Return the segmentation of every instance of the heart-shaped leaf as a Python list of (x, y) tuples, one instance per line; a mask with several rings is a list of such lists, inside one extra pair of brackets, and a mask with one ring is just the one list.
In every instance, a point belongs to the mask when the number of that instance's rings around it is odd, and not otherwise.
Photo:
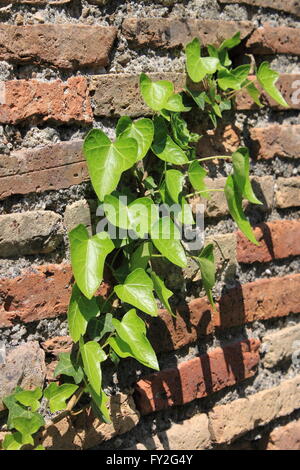
[(215, 276), (216, 278), (216, 272), (214, 256), (214, 249), (213, 244), (209, 244), (203, 248), (197, 260), (199, 264), (203, 286), (210, 302), (213, 308), (215, 309), (215, 305), (213, 299), (211, 290), (214, 286), (216, 281)]
[(96, 341), (100, 341), (106, 334), (114, 331), (114, 328), (112, 322), (112, 315), (111, 313), (107, 313), (104, 315), (99, 316), (101, 317), (94, 318), (89, 322), (87, 330), (88, 335), (90, 339)]
[(187, 266), (187, 262), (186, 255), (180, 240), (181, 238), (180, 233), (178, 229), (174, 224), (171, 218), (166, 216), (159, 219), (153, 226), (151, 232), (151, 238), (154, 245), (161, 254), (174, 264), (178, 266), (183, 268)]
[(153, 140), (154, 134), (154, 128), (153, 123), (151, 119), (143, 118), (138, 120), (132, 121), (128, 116), (124, 116), (119, 119), (116, 131), (118, 137), (120, 136), (128, 138), (134, 138), (137, 142), (138, 145), (137, 160), (140, 160), (144, 158), (151, 146)]
[(193, 82), (199, 82), (207, 75), (211, 75), (215, 73), (217, 69), (219, 62), (218, 58), (212, 57), (201, 57), (201, 48), (199, 39), (195, 38), (194, 40), (187, 44), (186, 49), (186, 59), (187, 71), (189, 76)]
[(125, 230), (133, 230), (139, 237), (143, 238), (145, 234), (149, 233), (151, 227), (158, 217), (158, 211), (151, 198), (145, 197), (137, 199), (127, 206), (122, 200), (110, 195), (105, 197), (104, 204), (104, 209), (106, 216), (110, 223)]
[(183, 102), (183, 98), (181, 94), (175, 94), (171, 95), (167, 102), (165, 103), (164, 108), (165, 110), (179, 113), (182, 112), (187, 112), (191, 110), (191, 107), (186, 107)]
[(183, 191), (182, 190), (184, 182), (184, 176), (181, 172), (177, 170), (172, 169), (165, 172), (165, 176), (166, 186), (169, 194), (175, 203), (178, 203), (179, 194)]
[(167, 81), (163, 80), (157, 81), (152, 81), (146, 74), (142, 73), (140, 76), (140, 88), (142, 96), (146, 104), (155, 111), (159, 111), (164, 108), (168, 100), (174, 93), (174, 86), (172, 82)]
[(117, 338), (110, 338), (110, 344), (117, 354), (124, 358), (121, 354), (126, 354), (126, 357), (130, 356), (133, 357), (146, 366), (159, 371), (159, 366), (157, 360), (156, 355), (149, 341), (146, 336), (146, 327), (144, 322), (136, 313), (135, 309), (132, 309), (123, 316), (121, 323), (118, 319), (113, 319), (113, 323), (117, 332)]
[(78, 385), (68, 384), (64, 384), (59, 386), (56, 382), (52, 382), (46, 389), (44, 392), (44, 397), (49, 400), (49, 405), (51, 413), (65, 409), (67, 408), (66, 400), (72, 396), (78, 388)]
[(114, 245), (106, 232), (103, 232), (90, 237), (85, 226), (81, 224), (79, 225), (69, 233), (71, 256), (71, 261), (74, 277), (79, 288), (88, 299), (91, 299), (97, 290), (103, 278), (103, 270), (106, 256), (114, 249)]
[(261, 93), (257, 88), (252, 81), (248, 80), (247, 81), (248, 85), (244, 88), (256, 104), (260, 107), (262, 107), (263, 106), (260, 100), (260, 97)]
[(224, 190), (225, 196), (227, 200), (229, 211), (232, 217), (240, 229), (249, 240), (256, 245), (259, 245), (255, 237), (250, 224), (245, 215), (243, 211), (242, 204), (242, 196), (239, 189), (235, 183), (232, 175), (229, 175), (226, 181), (226, 184)]
[(60, 375), (65, 375), (73, 378), (76, 384), (78, 384), (83, 380), (84, 374), (82, 368), (73, 361), (70, 353), (61, 353), (59, 356), (59, 361), (55, 369), (54, 373), (54, 377), (56, 377)]
[(253, 190), (250, 179), (249, 175), (250, 171), (250, 160), (249, 151), (247, 147), (242, 147), (232, 154), (232, 160), (234, 172), (233, 176), (234, 180), (240, 191), (243, 197), (253, 204), (262, 204), (256, 197)]
[(187, 156), (183, 150), (176, 144), (168, 134), (168, 130), (166, 126), (164, 118), (160, 116), (154, 116), (154, 138), (152, 146), (152, 150), (154, 154), (164, 161), (178, 165), (181, 165), (188, 162)]
[(240, 90), (243, 84), (247, 78), (249, 74), (250, 70), (250, 65), (242, 65), (233, 70), (228, 70), (224, 68), (218, 72), (218, 83), (221, 89), (224, 90), (232, 89), (235, 90)]
[(171, 125), (174, 139), (177, 144), (183, 149), (190, 149), (189, 142), (197, 142), (202, 137), (195, 133), (191, 133), (188, 129), (186, 121), (182, 119), (180, 113), (171, 113)]
[(285, 100), (280, 92), (275, 85), (279, 77), (279, 73), (271, 69), (268, 62), (263, 62), (260, 66), (257, 74), (257, 78), (259, 82), (265, 91), (279, 104), (284, 107), (288, 107), (289, 105)]
[(188, 173), (189, 179), (191, 184), (195, 190), (200, 192), (201, 190), (201, 197), (208, 198), (210, 193), (206, 192), (205, 192), (207, 188), (205, 181), (205, 176), (206, 178), (208, 172), (200, 165), (198, 161), (194, 160), (189, 166)]
[(18, 402), (27, 407), (30, 407), (32, 412), (34, 412), (38, 410), (40, 406), (40, 400), (42, 396), (42, 391), (40, 387), (39, 387), (34, 390), (23, 390), (15, 394), (15, 398)]
[(111, 423), (108, 406), (109, 400), (108, 396), (106, 395), (102, 389), (101, 388), (100, 394), (97, 394), (90, 385), (87, 385), (87, 390), (90, 395), (92, 399), (92, 408), (95, 415), (96, 416), (102, 421), (109, 424)]
[(150, 271), (150, 273), (153, 283), (155, 291), (159, 299), (164, 306), (171, 315), (175, 316), (173, 313), (169, 303), (169, 299), (173, 294), (173, 292), (168, 289), (165, 285), (163, 281), (154, 271)]
[(102, 378), (102, 374), (101, 367), (100, 363), (106, 360), (107, 356), (98, 343), (94, 341), (90, 341), (86, 343), (83, 342), (82, 337), (80, 340), (80, 351), (84, 367), (85, 373), (93, 390), (99, 395), (101, 392)]
[(30, 437), (38, 431), (45, 423), (44, 418), (38, 413), (34, 413), (32, 417), (29, 419), (30, 418), (20, 417), (15, 419), (14, 421), (14, 425), (15, 429), (21, 433), (25, 438), (27, 442), (31, 440), (31, 444), (35, 443), (34, 442), (32, 438), (30, 440)]
[(138, 143), (134, 138), (121, 137), (115, 142), (111, 142), (104, 132), (99, 129), (93, 129), (88, 134), (84, 142), (83, 150), (88, 166), (89, 173), (93, 187), (100, 201), (103, 201), (104, 197), (116, 189), (122, 173), (133, 166), (138, 158)]
[(16, 399), (15, 394), (22, 391), (21, 387), (17, 387), (14, 393), (4, 398), (3, 397), (3, 402), (6, 407), (9, 411), (7, 422), (8, 429), (10, 429), (14, 428), (14, 421), (16, 418), (23, 417), (30, 419), (33, 415), (32, 411), (28, 410), (28, 408), (18, 403)]
[(122, 301), (134, 306), (144, 312), (152, 316), (157, 316), (157, 305), (155, 299), (153, 295), (153, 282), (145, 272), (142, 268), (137, 268), (127, 276), (124, 283), (115, 287), (115, 291), (117, 295)]
[(96, 300), (96, 298), (88, 299), (83, 295), (79, 289), (76, 284), (74, 284), (70, 301), (68, 309), (68, 321), (69, 331), (70, 335), (74, 342), (78, 341), (80, 337), (84, 335), (86, 331), (87, 325), (90, 319), (97, 316), (100, 312), (100, 310)]
[(151, 257), (153, 250), (153, 246), (151, 242), (144, 242), (135, 250), (131, 257), (129, 262), (130, 268), (132, 271), (138, 268), (143, 268), (141, 269), (145, 270)]
[(19, 450), (23, 447), (22, 446), (26, 444), (30, 444), (30, 442), (24, 443), (23, 440), (22, 434), (19, 432), (15, 432), (10, 434), (6, 434), (2, 443), (3, 449), (6, 450)]

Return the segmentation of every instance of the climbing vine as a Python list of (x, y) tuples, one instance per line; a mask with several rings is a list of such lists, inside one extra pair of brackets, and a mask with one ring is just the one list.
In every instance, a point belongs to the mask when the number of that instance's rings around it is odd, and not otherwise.
[[(120, 117), (116, 129), (116, 139), (113, 143), (102, 130), (95, 128), (86, 135), (83, 148), (92, 184), (103, 214), (96, 234), (90, 236), (86, 227), (80, 224), (69, 233), (71, 261), (75, 282), (73, 286), (68, 312), (69, 333), (74, 342), (72, 353), (62, 353), (54, 373), (60, 383), (52, 383), (43, 391), (40, 387), (30, 392), (18, 388), (3, 400), (6, 407), (8, 432), (2, 444), (5, 450), (29, 449), (42, 450), (43, 446), (37, 445), (36, 432), (48, 426), (40, 412), (42, 398), (57, 421), (69, 414), (80, 413), (86, 406), (91, 406), (95, 414), (105, 422), (110, 422), (107, 396), (102, 387), (102, 364), (109, 359), (117, 365), (121, 358), (132, 357), (145, 366), (158, 371), (159, 367), (155, 352), (146, 336), (146, 325), (139, 312), (155, 317), (158, 313), (158, 300), (170, 314), (174, 315), (169, 300), (173, 294), (153, 267), (153, 259), (159, 257), (181, 268), (186, 268), (189, 256), (198, 263), (203, 287), (214, 310), (215, 308), (212, 291), (215, 281), (215, 264), (212, 244), (190, 249), (182, 234), (186, 227), (192, 229), (196, 223), (188, 200), (196, 195), (206, 199), (215, 190), (206, 186), (206, 161), (224, 159), (232, 164), (232, 170), (226, 181), (224, 191), (230, 213), (239, 228), (251, 242), (258, 244), (243, 210), (243, 198), (254, 204), (261, 204), (253, 192), (249, 176), (250, 158), (247, 147), (238, 148), (233, 154), (202, 158), (196, 152), (196, 144), (202, 137), (190, 131), (184, 117), (200, 108), (201, 116), (208, 116), (214, 128), (225, 112), (233, 108), (236, 96), (242, 91), (247, 93), (257, 105), (261, 106), (261, 89), (282, 106), (288, 106), (275, 84), (279, 75), (264, 61), (257, 70), (253, 62), (233, 68), (229, 51), (241, 42), (238, 33), (217, 48), (209, 44), (206, 55), (202, 55), (200, 41), (196, 38), (186, 46), (186, 66), (188, 78), (185, 90), (177, 94), (171, 81), (152, 81), (144, 72), (140, 77), (140, 93), (147, 106), (153, 110), (153, 117), (134, 120), (126, 116)], [(104, 270), (109, 273), (112, 283), (111, 293), (104, 298), (98, 295), (99, 286), (103, 280)], [(161, 208), (171, 206), (176, 210), (162, 214)]]

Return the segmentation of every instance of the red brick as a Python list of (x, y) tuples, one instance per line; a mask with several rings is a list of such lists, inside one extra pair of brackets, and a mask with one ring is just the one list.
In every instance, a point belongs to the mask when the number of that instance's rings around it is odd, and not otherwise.
[(253, 31), (254, 27), (252, 23), (248, 21), (229, 21), (209, 20), (202, 20), (187, 18), (181, 18), (179, 19), (175, 18), (127, 18), (123, 21), (122, 28), (122, 32), (131, 45), (135, 47), (143, 47), (148, 46), (162, 48), (171, 48), (184, 46), (194, 38), (198, 37), (204, 46), (211, 44), (220, 45), (221, 42), (239, 31), (243, 39)]
[(266, 450), (300, 450), (300, 420), (289, 423), (285, 426), (277, 427), (270, 433), (268, 442), (266, 446)]
[[(52, 318), (66, 313), (71, 293), (72, 276), (70, 264), (62, 264), (60, 265), (51, 265), (35, 266), (30, 270), (24, 270), (19, 277), (11, 278), (0, 278), (0, 297), (2, 301), (0, 308), (0, 327), (8, 327), (20, 322), (26, 323), (43, 319), (44, 318)], [(109, 289), (108, 283), (103, 282), (98, 295), (106, 295)]]
[(232, 327), (259, 320), (267, 320), (271, 318), (283, 317), (292, 314), (300, 313), (300, 274), (295, 274), (282, 277), (265, 279), (260, 279), (254, 282), (245, 284), (231, 289), (219, 299), (219, 310), (214, 315), (214, 323), (216, 327), (223, 329)]
[(246, 44), (251, 53), (258, 55), (266, 55), (276, 53), (299, 55), (300, 53), (300, 38), (298, 29), (284, 26), (278, 27), (273, 27), (269, 25), (264, 25), (263, 27), (259, 28), (251, 35)]
[(50, 190), (56, 190), (69, 187), (83, 182), (89, 180), (87, 168), (82, 152), (82, 140), (74, 140), (76, 141), (63, 142), (34, 149), (17, 151), (9, 155), (0, 155), (0, 200), (15, 194), (27, 194), (33, 192), (37, 193)]
[(287, 13), (291, 13), (297, 16), (300, 16), (300, 6), (298, 0), (219, 0), (220, 3), (225, 4), (230, 4), (232, 3), (237, 4), (237, 3), (266, 8), (274, 9), (279, 11), (283, 11)]
[(176, 312), (176, 318), (172, 317), (166, 310), (161, 310), (158, 317), (150, 319), (148, 323), (149, 327), (148, 332), (149, 339), (154, 348), (158, 352), (165, 352), (175, 350), (195, 341), (202, 336), (213, 333), (212, 311), (209, 303), (206, 298), (200, 298), (189, 303), (188, 305), (179, 307)]
[(254, 229), (256, 239), (260, 242), (260, 246), (256, 246), (248, 241), (244, 235), (240, 232), (237, 233), (237, 258), (238, 262), (243, 263), (266, 262), (276, 259), (282, 259), (287, 257), (300, 255), (300, 221), (294, 220), (278, 220), (278, 221), (267, 223), (263, 223)]
[(260, 128), (256, 128), (250, 129), (251, 138), (253, 142), (252, 146), (253, 154), (259, 159), (270, 159), (276, 156), (283, 158), (300, 158), (300, 125), (283, 125), (275, 124)]
[(5, 124), (16, 124), (28, 119), (34, 122), (45, 122), (51, 120), (64, 123), (71, 122), (77, 122), (88, 123), (92, 122), (92, 111), (90, 101), (88, 94), (86, 78), (77, 76), (69, 78), (66, 83), (59, 80), (48, 82), (43, 82), (36, 80), (16, 80), (0, 82), (0, 86), (2, 89), (2, 104), (0, 108), (0, 123)]
[(51, 338), (42, 343), (41, 344), (41, 345), (45, 352), (52, 355), (57, 357), (62, 353), (70, 352), (72, 348), (73, 342), (70, 336), (56, 336), (58, 337)]
[(137, 382), (135, 389), (135, 400), (138, 410), (144, 415), (167, 408), (171, 406), (181, 405), (206, 396), (251, 377), (255, 374), (257, 366), (259, 362), (259, 350), (260, 341), (252, 339), (249, 340), (235, 343), (219, 348), (183, 363), (179, 364), (177, 368), (166, 369), (151, 375)]
[(59, 67), (69, 69), (92, 66), (106, 66), (108, 63), (108, 57), (114, 41), (116, 37), (116, 28), (112, 27), (97, 26), (70, 24), (43, 24), (20, 26), (2, 24), (0, 27), (0, 60), (3, 60), (15, 63), (50, 64)]
[[(284, 98), (288, 104), (290, 109), (300, 109), (300, 95), (299, 91), (300, 87), (300, 74), (281, 74), (276, 84), (276, 85), (281, 92)], [(244, 91), (237, 96), (236, 103), (237, 109), (241, 110), (245, 110), (258, 109), (258, 106), (255, 104), (246, 91)], [(279, 105), (271, 98), (267, 96), (265, 92), (263, 92), (261, 98), (262, 103), (273, 108), (281, 110), (286, 109)]]

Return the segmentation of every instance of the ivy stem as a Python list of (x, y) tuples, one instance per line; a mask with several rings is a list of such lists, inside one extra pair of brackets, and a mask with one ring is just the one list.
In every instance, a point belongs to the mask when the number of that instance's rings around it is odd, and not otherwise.
[(187, 162), (185, 163), (187, 164), (195, 162), (193, 161), (198, 161), (200, 162), (212, 160), (219, 159), (232, 159), (232, 157), (230, 156), (214, 156), (210, 157), (207, 157), (199, 159), (191, 160)]
[(225, 190), (223, 189), (207, 189), (205, 190), (197, 191), (193, 193), (186, 195), (185, 197), (189, 198), (197, 194), (199, 194), (209, 192), (222, 192)]

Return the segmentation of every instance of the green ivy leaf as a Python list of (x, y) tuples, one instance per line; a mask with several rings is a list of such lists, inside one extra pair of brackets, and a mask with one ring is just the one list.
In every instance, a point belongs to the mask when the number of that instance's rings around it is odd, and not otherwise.
[(217, 69), (219, 62), (218, 58), (212, 57), (201, 57), (201, 48), (199, 39), (195, 38), (194, 40), (187, 44), (185, 51), (186, 51), (186, 57), (187, 71), (189, 76), (193, 82), (199, 82), (207, 75), (211, 75), (215, 73)]
[(42, 396), (42, 391), (40, 387), (39, 387), (34, 390), (30, 391), (31, 390), (23, 390), (16, 393), (15, 394), (15, 398), (18, 402), (27, 407), (30, 407), (32, 412), (34, 412), (38, 410), (40, 406), (40, 400)]
[(76, 384), (77, 384), (81, 383), (84, 377), (84, 374), (82, 369), (79, 365), (75, 364), (72, 358), (70, 353), (61, 353), (59, 356), (59, 361), (55, 369), (54, 373), (54, 377), (56, 377), (60, 375), (63, 375), (68, 376), (73, 378)]
[(183, 196), (180, 196), (179, 200), (180, 208), (176, 215), (176, 220), (182, 224), (185, 225), (192, 225), (195, 223), (191, 207), (190, 205)]
[(275, 85), (279, 77), (279, 73), (271, 69), (268, 62), (263, 62), (260, 66), (257, 74), (257, 78), (263, 89), (279, 104), (284, 107), (288, 107), (289, 105), (285, 100), (280, 92)]
[(33, 450), (41, 451), (46, 449), (41, 445), (36, 446)]
[(30, 418), (23, 417), (15, 418), (14, 421), (14, 425), (15, 429), (21, 433), (24, 442), (24, 440), (25, 440), (33, 446), (34, 442), (31, 436), (37, 432), (41, 427), (45, 425), (45, 421), (43, 417), (38, 413), (34, 413), (32, 417)]
[(100, 310), (95, 297), (91, 299), (87, 299), (81, 292), (76, 284), (74, 284), (72, 289), (72, 293), (68, 309), (68, 321), (69, 331), (70, 335), (74, 342), (78, 342), (80, 337), (84, 335), (86, 331), (87, 325), (90, 319), (97, 316), (100, 312)]
[(247, 147), (242, 147), (232, 154), (232, 160), (234, 172), (233, 174), (233, 178), (243, 197), (253, 204), (262, 204), (257, 198), (254, 193), (251, 183), (249, 175), (250, 171), (250, 160), (249, 151)]
[(188, 129), (186, 121), (183, 119), (179, 113), (171, 113), (171, 124), (173, 136), (175, 141), (181, 148), (186, 150), (190, 148), (189, 143), (192, 142), (198, 142), (201, 137), (199, 134), (191, 133)]
[(221, 89), (224, 90), (231, 89), (236, 90), (240, 90), (243, 84), (247, 78), (249, 74), (250, 70), (250, 65), (242, 65), (230, 71), (224, 68), (218, 72), (218, 83)]
[(206, 92), (193, 90), (186, 88), (187, 93), (190, 95), (201, 110), (204, 111), (205, 107), (206, 99)]
[[(112, 319), (118, 336), (115, 338), (110, 338), (110, 344), (117, 354), (122, 351), (121, 346), (125, 343), (127, 347), (127, 351), (125, 353), (133, 357), (146, 366), (159, 371), (159, 366), (157, 360), (156, 355), (149, 341), (146, 336), (146, 327), (144, 322), (136, 313), (135, 309), (132, 309), (123, 316), (121, 323), (118, 319)], [(113, 347), (117, 345), (116, 349)]]
[(88, 166), (89, 173), (93, 187), (100, 201), (103, 201), (104, 197), (116, 189), (122, 173), (133, 166), (138, 158), (138, 142), (134, 139), (121, 136), (116, 141), (112, 143), (105, 133), (99, 129), (93, 129), (88, 134), (84, 141), (83, 150)]
[(173, 292), (168, 289), (165, 285), (163, 281), (154, 271), (150, 271), (150, 273), (153, 283), (155, 291), (159, 299), (164, 306), (167, 310), (172, 316), (177, 317), (173, 313), (169, 303), (169, 299), (173, 294)]
[(183, 98), (181, 94), (175, 94), (174, 92), (174, 94), (170, 96), (170, 97), (164, 106), (165, 110), (174, 112), (178, 113), (183, 112), (187, 112), (191, 110), (191, 107), (186, 107), (183, 102)]
[(262, 102), (261, 104), (260, 97), (261, 93), (260, 92), (251, 80), (247, 80), (248, 86), (245, 87), (245, 89), (253, 100), (259, 107), (263, 107)]
[(90, 395), (92, 399), (92, 408), (94, 412), (95, 416), (96, 416), (100, 419), (106, 423), (110, 424), (111, 422), (108, 406), (109, 400), (109, 398), (101, 388), (100, 394), (97, 394), (90, 385), (87, 385), (87, 390)]
[[(189, 165), (188, 172), (189, 180), (195, 191), (206, 191), (207, 187), (205, 181), (208, 171), (200, 165), (198, 161), (194, 161)], [(201, 197), (207, 198), (209, 197), (209, 193), (207, 192), (203, 192), (202, 194), (201, 192)]]
[(166, 216), (159, 219), (153, 226), (151, 232), (151, 238), (154, 245), (161, 254), (174, 264), (182, 268), (187, 267), (187, 261), (184, 249), (181, 243), (180, 238), (180, 233), (178, 229), (174, 224), (170, 217)]
[(7, 422), (8, 429), (10, 429), (14, 428), (14, 421), (16, 418), (23, 417), (30, 419), (33, 415), (33, 412), (29, 410), (25, 407), (17, 402), (16, 399), (15, 394), (22, 391), (21, 387), (17, 387), (14, 393), (4, 398), (3, 397), (3, 402), (9, 412)]
[(230, 214), (240, 229), (249, 240), (256, 245), (259, 245), (255, 237), (250, 224), (245, 215), (243, 211), (242, 204), (242, 196), (239, 189), (235, 183), (232, 175), (229, 175), (226, 181), (226, 184), (224, 190)]
[(57, 383), (53, 382), (46, 388), (44, 392), (44, 396), (49, 402), (50, 411), (53, 413), (57, 411), (63, 410), (67, 408), (66, 400), (71, 397), (78, 388), (78, 385), (68, 384), (64, 384), (59, 386)]
[(143, 72), (140, 76), (140, 86), (141, 94), (146, 104), (155, 111), (159, 111), (166, 107), (168, 100), (174, 93), (174, 86), (172, 82), (162, 80), (158, 81), (153, 81), (145, 74)]
[(69, 233), (71, 256), (71, 262), (74, 276), (77, 284), (82, 293), (89, 299), (94, 295), (103, 279), (103, 270), (106, 256), (114, 249), (114, 245), (106, 232), (99, 233), (91, 237), (89, 237), (88, 231), (84, 225), (80, 224)]
[(240, 32), (237, 32), (230, 38), (223, 41), (218, 50), (221, 51), (224, 49), (231, 49), (235, 47), (240, 44), (241, 40), (240, 36)]
[(112, 318), (113, 318), (111, 313), (107, 313), (104, 315), (99, 316), (101, 317), (94, 318), (90, 321), (87, 328), (87, 332), (90, 339), (99, 342), (106, 334), (114, 331), (114, 328), (112, 322)]
[[(3, 449), (8, 451), (9, 450), (14, 450), (12, 451), (20, 450), (24, 444), (30, 444), (30, 442), (26, 442), (24, 443), (22, 435), (20, 432), (16, 432), (9, 434), (5, 435), (3, 442)], [(30, 441), (32, 440), (31, 438)]]
[(101, 393), (102, 378), (102, 374), (101, 367), (100, 363), (106, 360), (107, 357), (105, 353), (98, 343), (94, 341), (90, 341), (86, 343), (83, 342), (82, 337), (80, 340), (80, 351), (83, 363), (85, 373), (89, 381), (89, 384), (98, 395)]
[(147, 266), (153, 252), (153, 246), (151, 242), (144, 242), (135, 250), (131, 257), (129, 262), (130, 270), (132, 271), (138, 268), (144, 269), (145, 270)]
[(116, 129), (116, 133), (118, 137), (120, 136), (128, 138), (132, 138), (136, 140), (138, 145), (137, 160), (142, 160), (149, 150), (151, 146), (153, 140), (154, 134), (154, 128), (153, 123), (151, 119), (144, 118), (133, 121), (127, 116), (124, 116), (119, 119), (118, 124)]
[(111, 195), (105, 197), (104, 202), (104, 211), (109, 222), (116, 226), (126, 230), (133, 230), (139, 237), (143, 238), (149, 232), (152, 225), (158, 218), (158, 212), (156, 207), (151, 199), (147, 197), (139, 198), (135, 200), (127, 206), (119, 199)]
[(178, 165), (181, 165), (188, 162), (187, 156), (183, 150), (178, 146), (168, 134), (168, 130), (166, 126), (165, 121), (161, 116), (154, 116), (154, 138), (152, 146), (152, 150), (155, 155), (162, 160), (171, 163)]
[(168, 192), (172, 199), (175, 203), (178, 203), (179, 194), (182, 192), (184, 181), (184, 176), (180, 171), (173, 169), (165, 171), (165, 177), (166, 185)]
[(197, 258), (199, 265), (201, 273), (202, 283), (208, 298), (213, 308), (215, 309), (215, 306), (212, 295), (212, 291), (211, 291), (214, 286), (216, 281), (215, 276), (216, 278), (216, 272), (214, 256), (214, 249), (213, 244), (209, 244), (203, 248), (198, 258)]
[(155, 299), (153, 295), (153, 285), (152, 281), (142, 268), (137, 268), (126, 277), (125, 282), (121, 285), (115, 286), (115, 291), (117, 295), (122, 301), (131, 305), (152, 316), (157, 316), (157, 307)]

